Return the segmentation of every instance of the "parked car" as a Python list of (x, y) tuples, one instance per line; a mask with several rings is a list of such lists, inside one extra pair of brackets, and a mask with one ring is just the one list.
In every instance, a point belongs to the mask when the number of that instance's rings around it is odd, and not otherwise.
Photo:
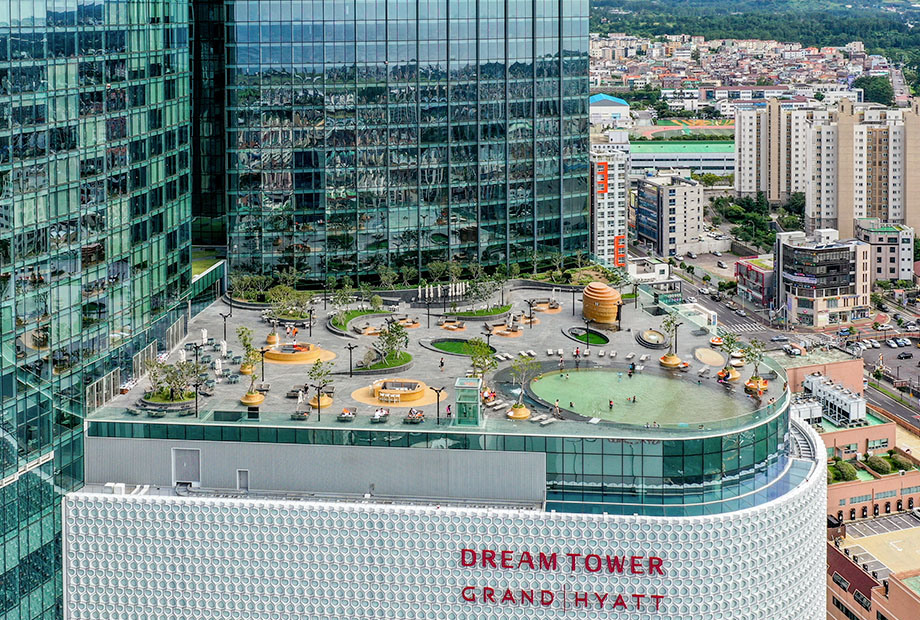
[(721, 257), (722, 256), (722, 252), (718, 251), (714, 251), (713, 254), (713, 255), (717, 257)]
[(911, 331), (918, 331), (918, 324), (914, 323), (909, 323), (904, 326), (904, 330)]
[(906, 338), (899, 338), (895, 340), (900, 344), (900, 345), (905, 347), (909, 347), (911, 344), (910, 340)]
[(897, 355), (897, 359), (901, 360), (912, 359), (913, 357), (913, 353), (911, 352), (902, 352)]
[(696, 253), (692, 252), (688, 252), (687, 254), (689, 258), (694, 259), (695, 259), (699, 256)]
[(886, 331), (894, 329), (892, 325), (888, 324), (883, 324), (878, 327), (879, 332), (880, 331)]
[(789, 340), (788, 336), (782, 335), (778, 335), (771, 338), (770, 339), (771, 342), (788, 342)]
[(898, 348), (899, 345), (892, 339), (888, 339), (887, 341), (886, 339), (886, 345), (892, 348)]
[(867, 340), (871, 345), (874, 348), (879, 348), (882, 346), (881, 345), (878, 340), (874, 339)]
[(721, 260), (717, 262), (717, 266), (722, 269), (726, 269), (728, 268), (727, 264), (723, 261), (721, 261)]

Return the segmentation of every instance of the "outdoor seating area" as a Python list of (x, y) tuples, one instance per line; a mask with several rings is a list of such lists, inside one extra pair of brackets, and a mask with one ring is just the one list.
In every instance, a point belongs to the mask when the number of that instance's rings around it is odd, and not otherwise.
[(465, 330), (465, 322), (455, 319), (447, 318), (443, 318), (438, 321), (438, 325), (443, 329), (450, 331), (460, 331)]
[(425, 385), (420, 382), (403, 379), (384, 379), (373, 382), (370, 389), (376, 400), (382, 403), (397, 403), (411, 401), (420, 399), (424, 393)]
[(312, 363), (321, 358), (323, 349), (314, 344), (308, 343), (284, 343), (275, 346), (265, 352), (264, 357), (266, 361), (284, 362), (291, 363)]

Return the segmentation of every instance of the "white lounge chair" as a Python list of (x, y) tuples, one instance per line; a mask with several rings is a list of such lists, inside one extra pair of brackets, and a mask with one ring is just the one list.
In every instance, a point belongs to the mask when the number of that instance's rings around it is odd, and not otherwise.
[(518, 354), (521, 357), (528, 357), (528, 356), (527, 352), (522, 350), (523, 351), (519, 351)]
[(644, 362), (648, 360), (650, 356), (648, 355), (650, 354), (644, 354), (640, 356), (639, 360), (640, 362)]
[(532, 350), (525, 351), (530, 357), (535, 358), (536, 358), (537, 354)]
[(617, 351), (613, 350), (612, 350), (609, 355), (609, 356), (611, 359), (616, 357), (617, 355)]
[(561, 348), (557, 350), (557, 355), (562, 356), (564, 355), (564, 351)]
[(535, 416), (531, 418), (530, 417), (530, 421), (534, 423), (538, 423), (550, 417), (546, 414), (540, 414), (542, 415)]
[(503, 400), (501, 400), (487, 406), (493, 410), (497, 410), (501, 408), (509, 405), (509, 403)]
[(548, 418), (539, 422), (540, 426), (546, 426), (551, 424), (557, 421), (553, 418)]
[(605, 356), (605, 350), (601, 349), (598, 352), (598, 357), (601, 358)]
[(547, 349), (547, 356), (551, 356), (550, 357), (554, 355), (554, 351), (551, 349)]
[(631, 361), (635, 356), (635, 353), (631, 352), (624, 358)]
[(586, 349), (582, 354), (583, 357), (589, 357), (590, 355), (590, 349)]

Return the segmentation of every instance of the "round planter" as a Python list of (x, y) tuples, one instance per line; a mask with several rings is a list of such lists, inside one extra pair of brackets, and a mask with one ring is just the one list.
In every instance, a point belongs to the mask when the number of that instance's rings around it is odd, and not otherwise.
[(317, 405), (317, 400), (315, 395), (307, 402), (313, 407), (317, 407), (323, 409), (328, 409), (333, 403), (333, 398), (326, 394), (322, 394), (320, 401), (320, 405)]
[(668, 368), (677, 368), (681, 364), (681, 360), (676, 354), (669, 353), (659, 358), (659, 362), (661, 366)]
[(264, 394), (258, 393), (247, 393), (240, 399), (241, 403), (249, 407), (261, 405), (265, 398)]
[(531, 414), (528, 408), (523, 406), (517, 407), (513, 406), (507, 415), (508, 419), (519, 420), (525, 420), (530, 418)]
[(760, 377), (752, 377), (747, 381), (745, 383), (745, 391), (752, 394), (764, 392), (768, 386), (768, 381)]
[(275, 345), (279, 344), (280, 340), (280, 335), (277, 333), (270, 333), (266, 339), (266, 343), (270, 345)]
[(253, 368), (252, 364), (242, 364), (239, 370), (240, 374), (242, 374), (251, 375), (253, 372)]
[(740, 378), (740, 374), (737, 369), (732, 367), (727, 370), (724, 368), (718, 372), (719, 378), (729, 381), (736, 381)]

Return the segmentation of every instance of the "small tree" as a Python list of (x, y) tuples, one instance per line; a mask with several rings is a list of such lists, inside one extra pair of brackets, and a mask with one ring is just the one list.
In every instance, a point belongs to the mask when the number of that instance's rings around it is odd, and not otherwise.
[(484, 374), (498, 366), (497, 360), (493, 356), (493, 350), (482, 338), (473, 338), (468, 341), (468, 345), (470, 353), (471, 365), (474, 371), (480, 374)]
[(707, 283), (711, 282), (711, 276), (707, 273), (702, 276), (702, 281)]
[(280, 284), (294, 289), (300, 280), (300, 275), (293, 267), (288, 267), (278, 273), (278, 280)]
[(454, 283), (458, 282), (462, 273), (462, 267), (459, 263), (455, 262), (449, 262), (447, 269), (447, 274), (450, 282)]
[(164, 386), (164, 376), (166, 363), (153, 359), (148, 359), (145, 364), (149, 379), (151, 383), (151, 391), (155, 393), (160, 391)]
[(891, 473), (891, 465), (883, 458), (879, 456), (871, 456), (866, 459), (866, 465), (876, 472), (883, 475)]
[(731, 368), (731, 354), (739, 349), (740, 343), (736, 335), (730, 332), (725, 334), (722, 338), (723, 343), (722, 348), (726, 355), (726, 362), (723, 370), (728, 373)]
[(402, 281), (404, 286), (409, 286), (417, 280), (419, 274), (418, 269), (409, 265), (403, 265), (400, 269), (400, 273), (402, 277)]
[(353, 295), (351, 289), (342, 287), (344, 288), (338, 288), (333, 292), (332, 303), (340, 312), (347, 308), (347, 306), (351, 303)]
[(255, 384), (259, 376), (256, 370), (258, 362), (260, 361), (261, 355), (259, 350), (249, 347), (251, 348), (246, 349), (243, 356), (243, 365), (247, 365), (251, 368), (250, 377), (250, 383), (246, 393), (248, 394), (252, 394), (256, 393)]
[(759, 365), (763, 362), (765, 347), (764, 343), (758, 340), (754, 339), (748, 345), (743, 348), (744, 357), (747, 362), (753, 364), (753, 374), (751, 380), (760, 379), (759, 370)]
[(360, 284), (358, 288), (362, 309), (366, 307), (369, 302), (372, 295), (372, 290), (370, 285), (366, 282)]
[(468, 264), (468, 269), (470, 274), (471, 280), (475, 281), (479, 281), (483, 279), (485, 275), (485, 271), (483, 267), (479, 261), (473, 261)]
[(662, 320), (661, 327), (663, 332), (669, 336), (669, 355), (674, 355), (675, 353), (674, 346), (676, 333), (678, 328), (678, 316), (675, 314), (669, 314)]
[(541, 367), (539, 362), (530, 357), (520, 356), (513, 361), (511, 367), (511, 375), (513, 384), (520, 386), (520, 391), (517, 404), (516, 406), (523, 406), (524, 388), (528, 381), (532, 378), (539, 372)]
[(519, 277), (521, 272), (521, 268), (519, 264), (515, 262), (511, 264), (509, 271), (509, 279), (515, 279)]
[(370, 305), (372, 310), (377, 311), (381, 310), (383, 305), (383, 300), (381, 296), (376, 294), (371, 296), (370, 301)]
[(202, 364), (191, 361), (179, 362), (172, 365), (166, 365), (163, 379), (164, 387), (168, 394), (168, 399), (172, 401), (182, 400), (186, 392), (193, 382), (198, 378), (199, 374), (206, 372), (206, 366)]
[(399, 322), (391, 322), (386, 329), (381, 331), (375, 344), (383, 355), (385, 361), (391, 361), (394, 359), (398, 359), (401, 352), (408, 345), (408, 336), (404, 327)]
[(449, 263), (445, 261), (433, 261), (428, 264), (428, 271), (434, 283), (438, 283), (448, 271)]
[(254, 349), (253, 344), (253, 329), (243, 325), (237, 327), (236, 333), (239, 340), (244, 351), (244, 356)]
[(252, 283), (254, 290), (255, 290), (262, 295), (272, 287), (273, 283), (273, 278), (269, 276), (260, 275), (252, 277)]
[(377, 274), (380, 281), (380, 284), (383, 289), (391, 289), (393, 286), (397, 278), (397, 274), (395, 270), (386, 265), (382, 265), (377, 269)]
[(308, 377), (312, 384), (325, 386), (331, 384), (333, 380), (332, 376), (333, 366), (332, 362), (327, 362), (317, 359), (308, 372)]

